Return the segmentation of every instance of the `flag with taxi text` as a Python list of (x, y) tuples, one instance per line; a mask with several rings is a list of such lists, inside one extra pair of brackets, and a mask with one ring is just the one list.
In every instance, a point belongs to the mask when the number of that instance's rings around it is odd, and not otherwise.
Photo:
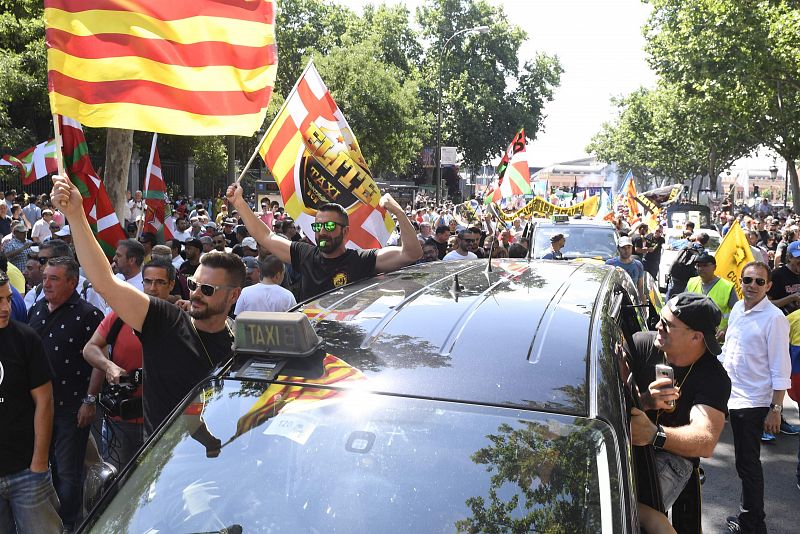
[(44, 0), (44, 18), (46, 30), (49, 99), (52, 113), (71, 117), (87, 126), (121, 128), (184, 135), (251, 135), (262, 125), (271, 96), (277, 69), (277, 51), (274, 26), (275, 0), (202, 0), (180, 1), (142, 0)]
[(739, 221), (735, 221), (721, 242), (715, 254), (716, 264), (715, 274), (720, 277), (734, 284), (739, 300), (743, 300), (743, 294), (740, 280), (742, 271), (745, 265), (754, 260), (749, 242), (738, 222)]
[(258, 151), (272, 173), (279, 187), (287, 214), (294, 218), (308, 236), (313, 240), (315, 235), (311, 228), (318, 206), (332, 201), (341, 205), (348, 211), (350, 228), (348, 248), (380, 248), (385, 244), (395, 225), (389, 213), (379, 207), (381, 193), (372, 177), (354, 134), (313, 64), (309, 62), (266, 134)]
[(65, 169), (71, 181), (79, 190), (83, 198), (83, 207), (89, 223), (99, 243), (107, 256), (112, 257), (120, 240), (126, 239), (127, 235), (123, 229), (116, 215), (102, 180), (94, 170), (89, 157), (87, 145), (81, 124), (71, 118), (59, 116), (62, 145)]
[(159, 243), (163, 243), (167, 240), (173, 239), (172, 229), (167, 226), (165, 222), (170, 214), (166, 186), (162, 174), (161, 165), (157, 147), (157, 134), (153, 134), (150, 157), (145, 184), (144, 198), (146, 206), (146, 210), (142, 232), (149, 232), (156, 235)]
[(57, 172), (56, 146), (54, 138), (26, 150), (17, 156), (5, 155), (0, 160), (0, 165), (7, 165), (17, 167), (22, 185), (29, 185), (39, 179), (44, 178), (52, 174)]

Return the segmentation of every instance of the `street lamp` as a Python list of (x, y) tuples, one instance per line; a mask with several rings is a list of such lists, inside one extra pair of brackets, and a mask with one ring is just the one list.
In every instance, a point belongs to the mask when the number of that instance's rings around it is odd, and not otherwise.
[(442, 68), (444, 59), (449, 45), (454, 38), (465, 33), (477, 33), (486, 34), (489, 30), (488, 26), (483, 25), (457, 31), (442, 45), (440, 52), (438, 68), (438, 84), (437, 103), (438, 113), (436, 142), (435, 159), (436, 163), (435, 170), (435, 180), (436, 184), (435, 193), (435, 200), (438, 207), (441, 197), (441, 139), (442, 107), (441, 103), (442, 95)]

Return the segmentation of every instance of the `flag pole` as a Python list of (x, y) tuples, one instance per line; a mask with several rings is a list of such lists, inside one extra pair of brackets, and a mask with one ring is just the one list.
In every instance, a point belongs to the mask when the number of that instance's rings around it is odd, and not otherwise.
[[(65, 173), (65, 168), (62, 150), (62, 138), (57, 114), (53, 114), (54, 134), (56, 149), (56, 158), (59, 177), (63, 176)], [(65, 207), (64, 202), (62, 202), (60, 206), (61, 208)]]
[(239, 184), (246, 173), (249, 169), (258, 154), (260, 149), (276, 120), (281, 115), (288, 104), (291, 98), (297, 90), (300, 82), (304, 78), (306, 73), (313, 65), (313, 59), (310, 59), (309, 61), (290, 92), (287, 96), (269, 128), (268, 127), (245, 166), (241, 172), (235, 183)]
[(150, 207), (147, 201), (147, 192), (150, 188), (149, 187), (150, 178), (155, 151), (157, 143), (157, 132), (154, 132), (151, 144), (151, 150), (146, 170), (144, 203), (145, 207), (144, 217), (140, 226), (137, 220), (137, 232), (136, 239), (138, 240), (142, 233), (145, 221), (147, 217), (148, 210)]

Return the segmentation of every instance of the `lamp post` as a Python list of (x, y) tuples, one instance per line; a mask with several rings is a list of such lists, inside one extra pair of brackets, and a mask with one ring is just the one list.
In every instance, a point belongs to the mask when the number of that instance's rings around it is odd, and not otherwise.
[(442, 46), (440, 51), (438, 67), (438, 81), (437, 104), (438, 111), (436, 143), (435, 158), (436, 163), (435, 168), (435, 200), (438, 208), (441, 197), (441, 147), (442, 101), (442, 68), (444, 59), (449, 45), (454, 38), (460, 35), (473, 32), (485, 34), (489, 31), (489, 27), (484, 25), (460, 30), (456, 32), (449, 38), (445, 42)]

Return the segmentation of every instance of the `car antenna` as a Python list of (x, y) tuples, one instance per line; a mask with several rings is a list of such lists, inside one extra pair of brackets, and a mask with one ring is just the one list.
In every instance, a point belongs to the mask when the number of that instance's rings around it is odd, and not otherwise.
[(525, 228), (523, 232), (523, 236), (528, 240), (528, 248), (527, 252), (526, 257), (527, 262), (529, 263), (531, 259), (532, 247), (532, 231), (533, 231), (531, 218), (529, 218)]
[(460, 285), (457, 272), (454, 276), (452, 285), (450, 291), (450, 295), (454, 298), (455, 302), (458, 302), (458, 297), (461, 290), (465, 288)]

